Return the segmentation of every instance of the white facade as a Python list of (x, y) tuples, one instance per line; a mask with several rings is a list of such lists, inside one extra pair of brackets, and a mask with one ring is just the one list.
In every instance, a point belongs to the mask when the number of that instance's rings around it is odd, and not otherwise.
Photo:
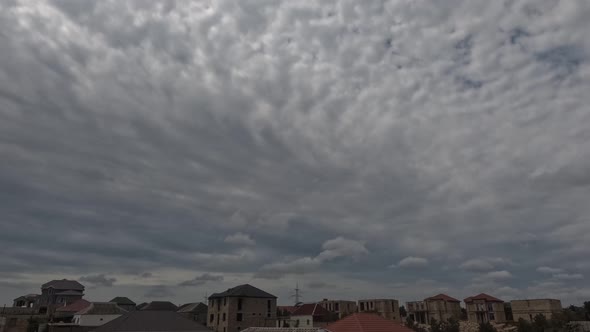
[(313, 316), (311, 315), (302, 315), (300, 316), (293, 316), (292, 315), (291, 320), (295, 322), (295, 326), (293, 327), (304, 328), (313, 327)]
[(101, 326), (121, 316), (120, 314), (112, 315), (74, 315), (74, 323), (80, 326)]

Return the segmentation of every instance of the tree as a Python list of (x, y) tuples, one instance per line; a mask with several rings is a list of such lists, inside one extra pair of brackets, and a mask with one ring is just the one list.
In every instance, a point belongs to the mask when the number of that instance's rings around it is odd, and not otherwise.
[(403, 305), (399, 307), (400, 316), (402, 317), (406, 317), (407, 316), (407, 312), (404, 306)]
[(457, 320), (453, 318), (450, 318), (446, 323), (446, 332), (460, 332), (461, 328), (460, 327), (460, 322)]
[(531, 323), (528, 321), (521, 318), (520, 318), (517, 323), (517, 331), (520, 332), (533, 332), (533, 328)]
[(497, 332), (496, 328), (488, 322), (484, 322), (486, 323), (481, 323), (479, 326), (479, 332)]
[(549, 327), (548, 322), (545, 316), (541, 314), (538, 314), (534, 317), (533, 322), (533, 326), (534, 332), (544, 332), (546, 328), (548, 328)]
[(586, 320), (590, 320), (590, 301), (585, 301), (587, 302), (584, 302), (583, 306), (585, 310), (585, 314)]

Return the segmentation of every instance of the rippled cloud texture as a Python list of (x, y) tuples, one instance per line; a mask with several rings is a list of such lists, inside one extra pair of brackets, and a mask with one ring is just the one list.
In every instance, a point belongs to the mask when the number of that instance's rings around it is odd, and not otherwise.
[(423, 298), (442, 291), (459, 298), (484, 291), (506, 300), (522, 297), (558, 297), (568, 304), (589, 300), (590, 176), (590, 41), (588, 37), (590, 4), (587, 0), (544, 0), (252, 1), (157, 1), (5, 0), (0, 3), (0, 224), (0, 291), (2, 304), (21, 294), (33, 292), (47, 279), (68, 277), (86, 281), (88, 299), (105, 300), (118, 294), (139, 301), (165, 297), (176, 302), (201, 301), (204, 295), (247, 281), (279, 296), (279, 303), (291, 303), (288, 294), (298, 281), (308, 301), (324, 298), (394, 297), (403, 301)]

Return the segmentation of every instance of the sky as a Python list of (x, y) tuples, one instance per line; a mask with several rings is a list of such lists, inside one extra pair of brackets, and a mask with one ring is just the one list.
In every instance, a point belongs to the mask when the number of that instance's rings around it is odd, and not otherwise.
[(590, 37), (590, 2), (586, 0), (333, 0), (311, 1), (248, 0), (185, 1), (1, 0), (0, 11), (0, 306), (23, 294), (39, 292), (41, 284), (53, 279), (79, 279), (86, 287), (86, 299), (103, 302), (124, 295), (135, 301), (168, 300), (178, 303), (203, 301), (206, 295), (248, 282), (279, 297), (279, 304), (292, 304), (291, 292), (298, 283), (304, 300), (382, 298), (417, 300), (443, 292), (460, 299), (484, 292), (503, 299), (558, 298), (566, 305), (590, 301)]

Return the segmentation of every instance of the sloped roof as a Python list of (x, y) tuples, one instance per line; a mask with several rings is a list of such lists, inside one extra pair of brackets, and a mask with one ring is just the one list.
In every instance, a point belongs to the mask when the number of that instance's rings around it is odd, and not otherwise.
[(76, 313), (76, 315), (115, 315), (119, 314), (122, 315), (128, 312), (127, 311), (118, 306), (116, 303), (106, 302), (93, 302), (87, 307), (83, 309)]
[(82, 291), (86, 288), (85, 287), (77, 281), (73, 280), (61, 279), (63, 280), (53, 280), (46, 283), (41, 286), (42, 289), (51, 288), (49, 287), (59, 290), (78, 290)]
[(248, 284), (243, 284), (245, 285), (240, 285), (229, 289), (225, 292), (212, 294), (209, 299), (217, 298), (230, 297), (240, 297), (263, 298), (277, 298), (277, 297), (264, 291), (253, 286)]
[(126, 297), (116, 297), (109, 301), (110, 302), (115, 303), (119, 305), (136, 305), (136, 303)]
[(86, 308), (92, 304), (88, 301), (83, 299), (79, 299), (69, 305), (57, 308), (55, 312), (78, 312)]
[(189, 303), (181, 306), (177, 311), (179, 313), (203, 312), (207, 312), (208, 308), (208, 306), (200, 302), (196, 303)]
[(175, 312), (169, 311), (132, 311), (105, 324), (95, 329), (94, 332), (153, 332), (162, 331), (173, 332), (177, 331), (212, 332), (208, 328), (198, 323), (188, 319)]
[(412, 332), (414, 331), (394, 321), (383, 318), (375, 314), (369, 313), (355, 313), (329, 325), (325, 329), (331, 332)]
[(298, 309), (298, 306), (277, 306), (277, 310), (281, 311), (285, 311), (291, 314)]
[(425, 299), (425, 301), (434, 300), (441, 300), (449, 302), (456, 302), (460, 303), (460, 300), (456, 299), (445, 294), (441, 294), (443, 293), (436, 295)]
[(487, 302), (505, 302), (503, 301), (490, 295), (483, 293), (482, 293), (475, 296), (469, 297), (463, 300), (467, 303), (474, 301), (475, 300), (483, 300)]
[(23, 299), (31, 300), (36, 298), (40, 295), (36, 294), (25, 294), (27, 295), (20, 296), (14, 299), (14, 301), (18, 300)]
[(300, 306), (293, 312), (292, 311), (292, 316), (321, 316), (325, 315), (330, 314), (330, 312), (318, 303), (307, 303), (309, 304), (304, 304)]
[(145, 311), (172, 311), (174, 312), (178, 310), (178, 307), (172, 303), (168, 301), (153, 301), (148, 304), (140, 309), (138, 310)]

